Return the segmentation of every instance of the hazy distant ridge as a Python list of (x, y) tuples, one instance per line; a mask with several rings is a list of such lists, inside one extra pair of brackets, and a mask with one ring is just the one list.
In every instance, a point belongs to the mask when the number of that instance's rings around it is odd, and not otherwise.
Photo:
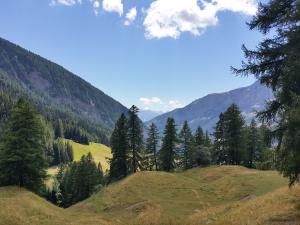
[(232, 90), (227, 92), (210, 94), (202, 98), (197, 99), (185, 107), (183, 108), (176, 109), (170, 112), (165, 113), (150, 120), (146, 122), (146, 126), (153, 122), (157, 125), (159, 130), (163, 131), (166, 121), (168, 117), (173, 117), (177, 125), (178, 130), (186, 119), (194, 132), (199, 125), (205, 130), (213, 131), (213, 128), (218, 120), (218, 117), (221, 112), (223, 112), (233, 103), (237, 104), (248, 122), (255, 116), (253, 109), (259, 110), (263, 109), (265, 105), (265, 101), (274, 98), (271, 90), (261, 85), (257, 82), (251, 84), (253, 85)]

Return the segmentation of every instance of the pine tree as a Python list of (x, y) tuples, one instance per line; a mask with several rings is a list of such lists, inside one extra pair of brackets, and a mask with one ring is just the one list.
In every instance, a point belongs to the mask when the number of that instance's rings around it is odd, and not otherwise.
[(178, 147), (179, 141), (178, 139), (176, 125), (174, 119), (169, 117), (167, 121), (163, 134), (165, 135), (162, 139), (162, 146), (160, 151), (159, 152), (159, 156), (160, 166), (161, 170), (168, 172), (173, 172), (176, 167), (176, 161), (175, 161), (178, 157)]
[(128, 174), (128, 155), (127, 157), (129, 146), (128, 142), (127, 127), (127, 120), (124, 114), (122, 113), (120, 117), (116, 123), (115, 126), (114, 130), (112, 134), (110, 144), (111, 142), (111, 149), (112, 157), (110, 160), (110, 180), (116, 180), (121, 179), (127, 176)]
[(214, 140), (214, 156), (217, 163), (221, 163), (234, 165), (238, 165), (245, 161), (245, 150), (244, 125), (245, 121), (237, 105), (233, 103), (231, 106), (229, 106), (225, 113), (220, 113), (219, 120), (216, 125), (215, 130), (213, 134), (215, 139)]
[(132, 166), (132, 171), (133, 173), (137, 172), (138, 169), (142, 169), (141, 163), (142, 159), (141, 155), (144, 148), (143, 136), (143, 132), (141, 124), (141, 122), (138, 117), (138, 115), (139, 109), (134, 105), (129, 109), (128, 114), (129, 115), (128, 122), (128, 134), (129, 152), (129, 156), (130, 166)]
[(15, 185), (26, 188), (35, 192), (39, 192), (44, 185), (44, 181), (47, 177), (46, 169), (49, 163), (45, 156), (44, 147), (42, 144), (44, 129), (42, 125), (40, 117), (36, 110), (32, 108), (28, 102), (22, 98), (19, 98), (12, 111), (12, 115), (9, 120), (7, 131), (4, 138), (3, 147), (0, 152), (0, 175), (1, 185)]
[(194, 143), (193, 136), (191, 132), (190, 128), (187, 121), (184, 121), (184, 122), (179, 134), (180, 144), (179, 156), (180, 158), (180, 163), (182, 166), (183, 170), (187, 170), (193, 167), (193, 157)]
[(211, 147), (211, 143), (212, 144), (210, 139), (208, 130), (207, 129), (205, 133), (204, 144), (203, 145), (207, 147)]
[(247, 76), (252, 74), (264, 85), (271, 88), (274, 93), (275, 98), (266, 104), (266, 109), (259, 112), (258, 117), (262, 122), (266, 122), (270, 124), (274, 123), (270, 138), (277, 141), (278, 160), (277, 169), (286, 177), (290, 178), (290, 185), (299, 181), (300, 169), (300, 153), (299, 149), (300, 141), (300, 120), (299, 116), (300, 110), (300, 78), (299, 74), (300, 66), (300, 44), (299, 40), (300, 32), (300, 2), (296, 0), (272, 0), (265, 4), (259, 3), (258, 12), (247, 25), (252, 30), (257, 30), (264, 35), (272, 33), (272, 36), (264, 38), (257, 46), (255, 50), (248, 50), (244, 45), (242, 49), (249, 62), (242, 62), (241, 69), (230, 68), (236, 75)]
[(248, 142), (247, 155), (248, 153), (248, 161), (247, 159), (248, 165), (246, 165), (250, 168), (254, 168), (253, 163), (254, 161), (258, 161), (261, 154), (261, 142), (259, 132), (257, 126), (257, 125), (254, 119), (252, 119), (249, 127)]
[(225, 134), (224, 121), (225, 123), (224, 113), (220, 113), (219, 117), (219, 121), (216, 123), (216, 127), (214, 127), (214, 131), (215, 130), (213, 134), (214, 138), (213, 147), (213, 155), (212, 157), (214, 162), (215, 162), (218, 164), (226, 164), (228, 160), (227, 159), (227, 155), (225, 143), (226, 139), (225, 138)]
[(205, 138), (204, 133), (202, 127), (198, 126), (194, 135), (195, 145), (197, 146), (202, 145), (204, 144), (204, 140)]
[(155, 123), (151, 123), (150, 127), (148, 131), (148, 135), (146, 147), (146, 152), (150, 170), (157, 170), (158, 168), (157, 160), (158, 142), (160, 138), (159, 135), (157, 127)]
[(243, 127), (244, 127), (245, 122), (240, 110), (239, 109), (237, 105), (233, 103), (226, 111), (224, 114), (224, 119), (225, 117), (224, 123), (226, 153), (228, 154), (227, 163), (233, 165), (238, 165), (242, 163), (245, 158), (244, 131)]

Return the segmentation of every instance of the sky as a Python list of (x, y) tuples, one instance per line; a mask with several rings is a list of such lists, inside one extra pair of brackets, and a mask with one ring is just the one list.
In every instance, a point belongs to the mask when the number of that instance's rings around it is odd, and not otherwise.
[(212, 93), (220, 93), (251, 85), (255, 80), (254, 76), (244, 77), (238, 77), (231, 73), (230, 66), (240, 68), (244, 55), (241, 49), (242, 43), (252, 50), (264, 38), (258, 31), (250, 31), (246, 24), (256, 14), (258, 1), (254, 0), (1, 0), (0, 5), (0, 37), (10, 41), (26, 49), (62, 66), (66, 69), (90, 83), (128, 108), (135, 105), (141, 109), (147, 109), (157, 111), (168, 111), (186, 106), (195, 100)]

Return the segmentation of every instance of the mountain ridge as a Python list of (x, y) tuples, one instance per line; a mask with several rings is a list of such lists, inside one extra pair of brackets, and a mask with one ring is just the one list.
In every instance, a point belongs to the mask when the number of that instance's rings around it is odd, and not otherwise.
[(215, 93), (209, 94), (201, 98), (195, 100), (183, 108), (179, 108), (154, 118), (144, 123), (149, 126), (152, 122), (156, 123), (159, 131), (162, 132), (166, 121), (168, 116), (174, 118), (177, 125), (178, 130), (186, 119), (189, 124), (192, 131), (195, 131), (198, 126), (200, 126), (205, 130), (212, 132), (215, 125), (218, 120), (219, 113), (226, 111), (227, 108), (233, 103), (237, 104), (242, 112), (247, 123), (255, 116), (253, 109), (259, 110), (263, 109), (266, 100), (274, 98), (271, 90), (261, 85), (257, 82), (254, 82), (252, 85), (235, 89), (227, 92), (219, 93)]

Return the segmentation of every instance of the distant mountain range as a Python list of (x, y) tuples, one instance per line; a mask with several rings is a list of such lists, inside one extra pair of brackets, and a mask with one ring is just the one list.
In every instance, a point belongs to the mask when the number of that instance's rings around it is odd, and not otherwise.
[(146, 110), (140, 109), (139, 113), (138, 114), (139, 118), (144, 122), (148, 121), (164, 113), (165, 112), (160, 111), (156, 111)]
[(259, 84), (259, 82), (256, 82), (250, 86), (236, 89), (228, 92), (222, 93), (218, 93), (210, 94), (202, 98), (196, 100), (191, 103), (185, 107), (176, 109), (170, 112), (165, 113), (150, 120), (144, 123), (149, 126), (153, 122), (156, 124), (160, 132), (163, 132), (168, 117), (174, 118), (176, 124), (179, 130), (185, 119), (189, 124), (190, 127), (194, 132), (198, 126), (202, 127), (204, 131), (207, 130), (210, 132), (212, 132), (215, 125), (221, 112), (225, 112), (228, 107), (233, 103), (237, 104), (242, 112), (244, 116), (247, 123), (249, 123), (255, 116), (253, 109), (258, 110), (263, 109), (265, 105), (265, 101), (267, 101), (274, 98), (271, 90)]

